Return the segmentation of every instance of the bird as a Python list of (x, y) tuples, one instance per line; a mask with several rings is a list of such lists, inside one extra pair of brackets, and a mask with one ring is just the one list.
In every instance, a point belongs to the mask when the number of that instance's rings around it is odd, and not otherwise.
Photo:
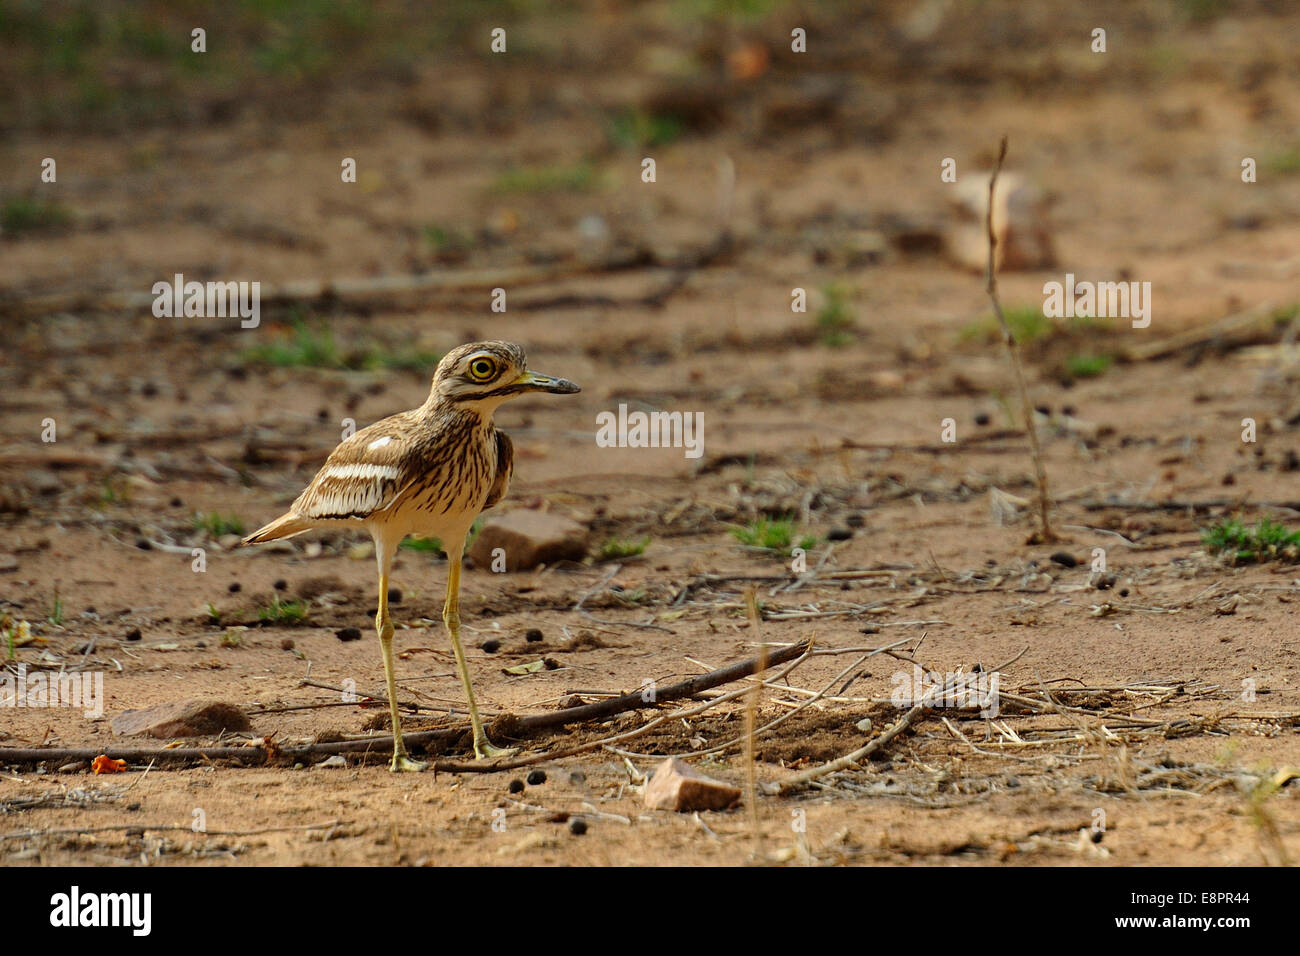
[(389, 575), (400, 541), (411, 534), (440, 539), (447, 554), (449, 568), (443, 615), (470, 712), (476, 760), (509, 755), (516, 751), (492, 745), (479, 717), (459, 632), (459, 578), (467, 534), (478, 515), (505, 497), (513, 469), (513, 445), (509, 436), (494, 426), (493, 414), (503, 402), (530, 392), (569, 394), (581, 391), (574, 382), (528, 370), (525, 350), (512, 342), (487, 341), (462, 345), (448, 352), (437, 365), (427, 400), (419, 408), (394, 414), (358, 431), (340, 443), (288, 511), (243, 539), (245, 545), (291, 537), (311, 530), (339, 528), (365, 530), (373, 538), (378, 568), (378, 609), (375, 621), (382, 652), (394, 741), (391, 772), (421, 771), (429, 765), (411, 758), (403, 743), (397, 704), (392, 648), (394, 630), (389, 611)]

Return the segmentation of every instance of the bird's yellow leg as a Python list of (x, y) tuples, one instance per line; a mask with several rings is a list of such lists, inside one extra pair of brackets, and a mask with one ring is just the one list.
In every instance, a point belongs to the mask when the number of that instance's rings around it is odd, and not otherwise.
[(381, 644), (394, 740), (394, 753), (390, 767), (390, 772), (417, 772), (427, 768), (427, 763), (410, 759), (402, 740), (400, 717), (396, 702), (396, 687), (392, 649), (394, 630), (388, 611), (388, 572), (381, 566), (379, 577), (379, 599), (376, 626)]
[(512, 748), (498, 748), (491, 744), (487, 737), (478, 714), (466, 660), (459, 636), (459, 625), (458, 600), (461, 561), (463, 546), (449, 553), (449, 567), (447, 592), (443, 615), (444, 623), (448, 631), (468, 704), (473, 732), (474, 748), (477, 759), (511, 755), (517, 751)]

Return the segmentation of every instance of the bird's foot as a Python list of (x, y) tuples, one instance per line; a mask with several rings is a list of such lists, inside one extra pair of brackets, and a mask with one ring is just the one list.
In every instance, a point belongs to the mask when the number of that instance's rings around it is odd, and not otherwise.
[(481, 739), (476, 739), (474, 743), (474, 747), (476, 758), (480, 760), (501, 757), (507, 757), (512, 756), (518, 752), (518, 748), (500, 748), (492, 745), (485, 736)]
[(411, 758), (405, 753), (395, 753), (390, 766), (390, 772), (394, 773), (407, 772), (418, 772), (426, 770), (429, 766), (428, 762), (418, 761)]

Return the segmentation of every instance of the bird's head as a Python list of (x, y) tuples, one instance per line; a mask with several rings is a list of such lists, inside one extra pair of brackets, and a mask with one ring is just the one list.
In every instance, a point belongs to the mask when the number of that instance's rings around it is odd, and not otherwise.
[(471, 407), (489, 415), (501, 403), (520, 394), (538, 391), (565, 394), (578, 392), (581, 388), (572, 382), (528, 370), (524, 350), (516, 344), (500, 341), (490, 341), (463, 345), (447, 353), (439, 363), (433, 379), (431, 396), (435, 402), (463, 407)]

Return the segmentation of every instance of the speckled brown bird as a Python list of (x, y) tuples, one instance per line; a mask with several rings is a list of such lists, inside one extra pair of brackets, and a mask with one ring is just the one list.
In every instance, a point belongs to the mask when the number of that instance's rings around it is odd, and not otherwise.
[(428, 400), (419, 408), (394, 415), (364, 428), (339, 444), (288, 512), (244, 539), (244, 545), (285, 538), (318, 528), (351, 528), (368, 531), (374, 541), (379, 573), (379, 596), (376, 626), (382, 650), (394, 737), (393, 771), (422, 770), (428, 765), (411, 759), (403, 745), (397, 704), (392, 651), (393, 628), (388, 611), (389, 573), (399, 543), (410, 534), (439, 538), (448, 556), (449, 571), (443, 619), (449, 633), (468, 704), (477, 758), (512, 753), (490, 744), (479, 717), (459, 633), (458, 595), (460, 571), (466, 536), (479, 513), (504, 498), (512, 472), (513, 450), (510, 438), (493, 425), (493, 412), (505, 401), (527, 392), (576, 393), (581, 389), (572, 382), (528, 371), (523, 348), (508, 342), (494, 341), (463, 345), (446, 354), (437, 366)]

